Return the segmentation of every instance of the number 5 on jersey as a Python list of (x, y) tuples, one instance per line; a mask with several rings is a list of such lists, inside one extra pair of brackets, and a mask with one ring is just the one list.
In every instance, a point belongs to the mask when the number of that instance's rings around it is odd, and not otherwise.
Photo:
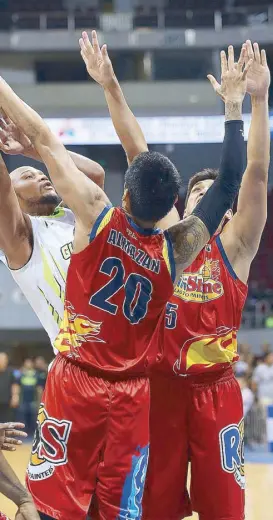
[(102, 288), (91, 296), (89, 304), (113, 315), (117, 314), (119, 306), (111, 302), (111, 298), (123, 288), (125, 292), (125, 296), (123, 304), (123, 312), (126, 318), (133, 324), (137, 324), (146, 316), (149, 302), (151, 298), (153, 288), (149, 279), (137, 273), (131, 273), (125, 281), (125, 272), (123, 264), (119, 258), (114, 257), (110, 257), (104, 260), (100, 268), (100, 272), (108, 276), (110, 279)]

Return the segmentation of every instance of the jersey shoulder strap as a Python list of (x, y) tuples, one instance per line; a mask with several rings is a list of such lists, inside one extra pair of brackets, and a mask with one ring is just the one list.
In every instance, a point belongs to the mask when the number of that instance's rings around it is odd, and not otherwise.
[(109, 205), (105, 207), (97, 218), (90, 233), (89, 237), (89, 241), (92, 242), (96, 236), (98, 236), (101, 232), (109, 223), (113, 217), (114, 214), (116, 209), (112, 206)]

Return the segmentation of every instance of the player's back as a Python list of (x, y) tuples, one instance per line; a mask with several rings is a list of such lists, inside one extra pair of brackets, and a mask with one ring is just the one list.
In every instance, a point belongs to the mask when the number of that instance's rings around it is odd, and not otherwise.
[(145, 230), (138, 227), (121, 208), (107, 207), (98, 218), (91, 232), (89, 245), (82, 252), (72, 255), (67, 277), (66, 296), (64, 319), (59, 335), (55, 342), (55, 346), (61, 354), (68, 357), (74, 362), (97, 372), (116, 375), (120, 373), (122, 377), (132, 374), (142, 374), (156, 356), (157, 348), (153, 341), (151, 350), (151, 339), (159, 321), (164, 319), (165, 304), (173, 291), (174, 266), (171, 246), (167, 235), (159, 230)]
[[(58, 207), (51, 216), (30, 217), (33, 235), (33, 247), (32, 254), (28, 262), (21, 269), (11, 270), (11, 274), (35, 312), (49, 336), (52, 343), (58, 334), (63, 313), (66, 276), (72, 250), (75, 222), (74, 214), (69, 209)], [(0, 257), (3, 262), (7, 264), (6, 258), (2, 255)]]

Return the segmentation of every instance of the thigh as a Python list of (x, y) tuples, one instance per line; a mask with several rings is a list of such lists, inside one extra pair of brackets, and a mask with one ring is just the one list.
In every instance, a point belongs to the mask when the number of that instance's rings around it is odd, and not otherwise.
[(124, 520), (130, 518), (137, 520), (141, 518), (141, 506), (148, 460), (149, 442), (149, 382), (147, 378), (141, 378), (111, 384), (111, 403), (109, 411), (107, 438), (105, 449), (98, 473), (98, 482), (96, 492), (99, 511), (99, 519), (104, 520)]
[(243, 444), (244, 427), (243, 422), (243, 410), (241, 392), (238, 384), (233, 375), (227, 375), (223, 380), (213, 384), (199, 385), (192, 386), (192, 412), (190, 416), (191, 479), (191, 497), (194, 510), (198, 512), (201, 520), (218, 520), (223, 517), (227, 520), (244, 520), (244, 490), (245, 486)]
[(86, 372), (68, 362), (59, 356), (49, 373), (47, 382), (38, 414), (36, 431), (27, 473), (27, 484), (39, 511), (59, 520), (85, 519), (96, 483), (96, 474), (101, 450), (105, 441), (105, 437), (109, 396), (108, 391), (102, 380), (89, 377)]
[(150, 431), (150, 452), (147, 476), (143, 502), (143, 520), (178, 520), (191, 514), (191, 511), (187, 489), (188, 454), (187, 397), (186, 384), (181, 378), (171, 378), (161, 375), (152, 376), (151, 384)]

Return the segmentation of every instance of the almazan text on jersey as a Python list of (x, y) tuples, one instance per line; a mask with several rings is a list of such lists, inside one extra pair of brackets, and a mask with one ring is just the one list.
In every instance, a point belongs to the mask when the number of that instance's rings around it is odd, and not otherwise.
[(129, 256), (139, 265), (157, 274), (160, 272), (160, 260), (151, 258), (145, 251), (139, 249), (134, 245), (120, 232), (114, 229), (111, 229), (108, 238), (107, 242), (112, 245), (113, 245), (121, 249)]

